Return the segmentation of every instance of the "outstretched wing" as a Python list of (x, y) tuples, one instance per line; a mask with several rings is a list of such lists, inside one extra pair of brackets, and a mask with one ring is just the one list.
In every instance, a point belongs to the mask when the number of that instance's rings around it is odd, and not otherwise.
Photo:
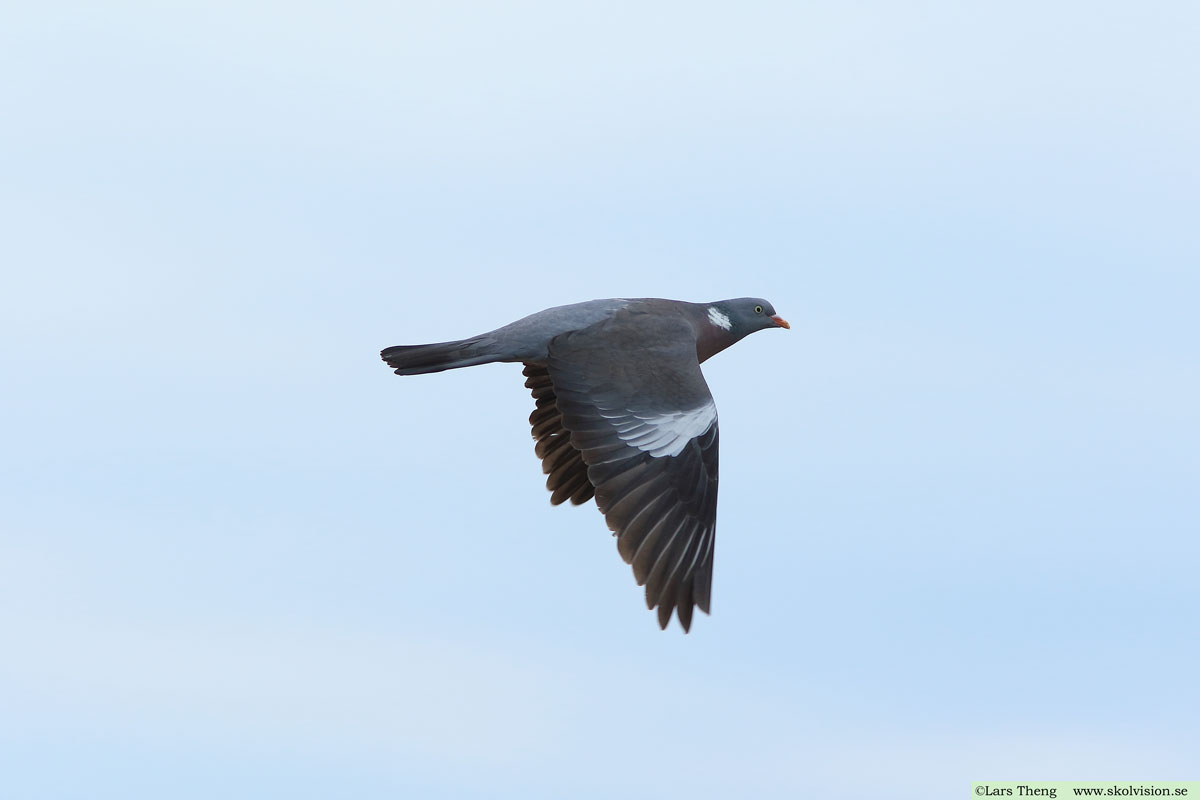
[(685, 632), (689, 629), (695, 605), (708, 614), (710, 602), (718, 475), (718, 432), (716, 408), (700, 369), (692, 327), (682, 318), (625, 310), (594, 326), (556, 336), (550, 343), (547, 367), (562, 428), (570, 434), (565, 447), (581, 454), (598, 506), (617, 537), (619, 554), (631, 565), (638, 584), (646, 586), (647, 607), (657, 608), (659, 625), (665, 628), (674, 609)]

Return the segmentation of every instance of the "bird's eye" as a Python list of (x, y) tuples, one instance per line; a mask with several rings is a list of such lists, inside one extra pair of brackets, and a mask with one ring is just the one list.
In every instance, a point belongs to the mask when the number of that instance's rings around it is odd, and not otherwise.
[(763, 311), (763, 307), (760, 305), (756, 305), (754, 308), (754, 312), (757, 314), (761, 314)]

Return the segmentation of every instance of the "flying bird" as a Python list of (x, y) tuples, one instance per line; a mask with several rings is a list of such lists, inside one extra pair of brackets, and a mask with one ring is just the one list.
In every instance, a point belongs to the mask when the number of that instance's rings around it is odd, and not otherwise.
[(791, 328), (766, 299), (740, 298), (704, 304), (661, 299), (604, 299), (550, 308), (484, 334), (457, 341), (387, 347), (380, 357), (399, 375), (423, 374), (493, 362), (520, 362), (537, 407), (528, 418), (553, 504), (581, 504), (594, 497), (617, 541), (618, 551), (644, 589), (648, 608), (657, 610), (659, 626), (666, 629), (673, 611), (685, 632), (689, 631), (695, 606), (709, 614), (710, 606), (718, 478), (718, 423), (714, 401), (699, 364), (753, 332), (770, 328)]

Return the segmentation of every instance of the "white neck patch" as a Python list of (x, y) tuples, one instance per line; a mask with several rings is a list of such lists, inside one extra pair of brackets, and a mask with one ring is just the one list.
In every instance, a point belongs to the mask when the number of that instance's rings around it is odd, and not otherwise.
[(710, 323), (727, 331), (731, 329), (732, 324), (730, 318), (716, 307), (714, 306), (708, 308), (708, 318)]

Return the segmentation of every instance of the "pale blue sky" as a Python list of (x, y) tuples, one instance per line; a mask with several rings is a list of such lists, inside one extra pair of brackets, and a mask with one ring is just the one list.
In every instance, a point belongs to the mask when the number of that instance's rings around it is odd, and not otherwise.
[[(30, 3), (0, 12), (0, 361), (4, 434), (0, 473), (0, 798), (535, 798), (963, 796), (971, 779), (1197, 779), (1200, 771), (1196, 563), (1200, 557), (1200, 109), (1200, 13), (1194, 3), (305, 3)], [(756, 335), (705, 365), (722, 421), (722, 483), (712, 617), (660, 632), (594, 507), (551, 508), (525, 422), (532, 404), (512, 364), (400, 379), (376, 360), (381, 346), (469, 336), (551, 305), (609, 296), (767, 296), (794, 329)]]

